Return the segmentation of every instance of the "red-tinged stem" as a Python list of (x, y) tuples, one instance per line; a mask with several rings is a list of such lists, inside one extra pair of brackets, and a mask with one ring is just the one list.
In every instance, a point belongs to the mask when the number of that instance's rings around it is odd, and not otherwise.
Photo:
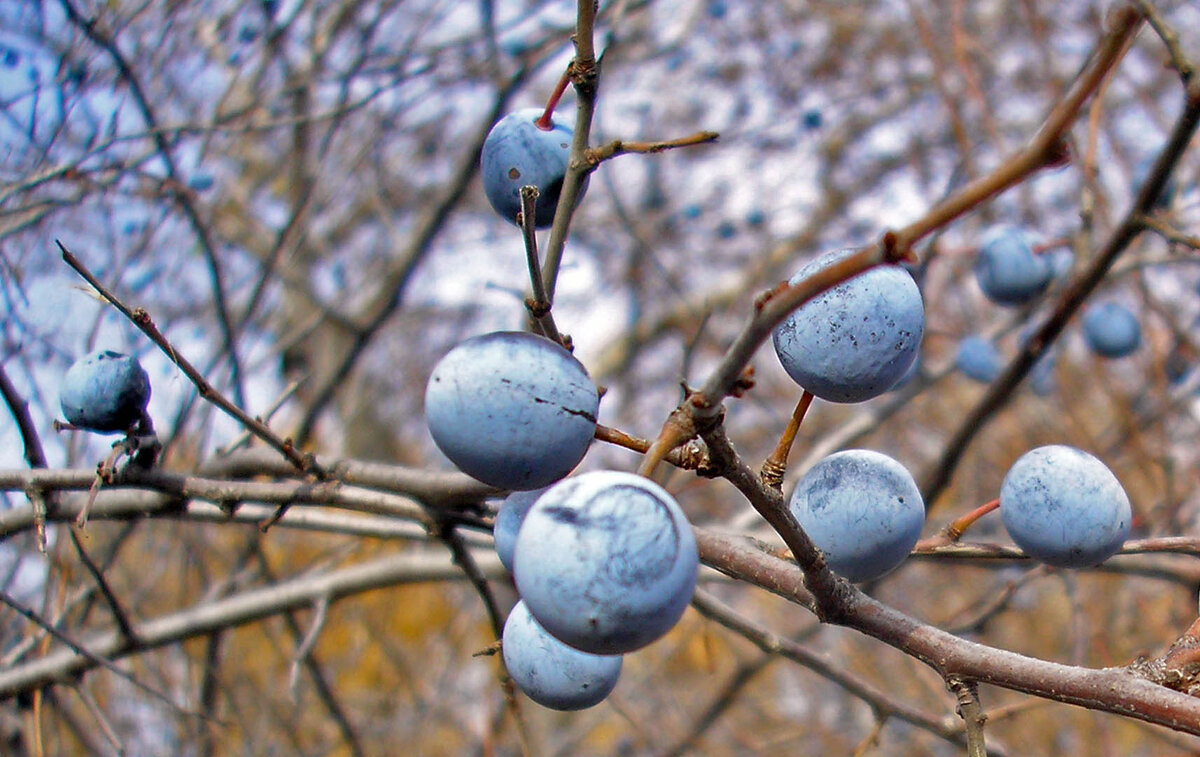
[(1032, 249), (1035, 254), (1043, 254), (1068, 245), (1071, 241), (1064, 238), (1060, 238), (1047, 241), (1039, 244), (1033, 245)]
[(983, 505), (953, 521), (946, 527), (945, 531), (952, 541), (959, 539), (974, 523), (985, 515), (999, 508), (1001, 501), (997, 498)]
[(956, 543), (960, 538), (974, 523), (985, 515), (999, 508), (1000, 504), (999, 499), (995, 499), (952, 521), (934, 535), (926, 539), (920, 540), (914, 549), (919, 552), (926, 551)]
[(541, 117), (535, 122), (535, 126), (544, 131), (549, 131), (553, 129), (553, 123), (552, 118), (554, 110), (561, 99), (570, 81), (570, 70), (569, 66), (560, 79), (555, 89), (552, 93), (548, 101), (545, 109)]
[(784, 431), (776, 447), (770, 456), (764, 463), (760, 472), (760, 476), (767, 485), (777, 490), (781, 489), (783, 477), (786, 471), (789, 454), (800, 426), (814, 398), (811, 392), (804, 390)]

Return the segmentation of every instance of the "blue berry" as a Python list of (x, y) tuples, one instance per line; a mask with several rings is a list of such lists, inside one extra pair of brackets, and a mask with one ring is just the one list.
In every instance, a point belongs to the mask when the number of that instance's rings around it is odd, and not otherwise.
[(89, 354), (74, 363), (63, 377), (60, 394), (60, 405), (67, 422), (80, 429), (103, 433), (128, 432), (143, 419), (151, 393), (149, 377), (136, 358), (105, 349)]
[(999, 351), (991, 341), (979, 335), (969, 335), (960, 341), (956, 355), (955, 364), (956, 368), (969, 378), (982, 383), (990, 383), (996, 379), (1002, 369), (1002, 358)]
[(809, 131), (813, 131), (821, 128), (823, 124), (823, 118), (820, 110), (814, 108), (810, 108), (803, 113), (802, 121), (804, 128)]
[(925, 518), (925, 509), (921, 495), (910, 473), (898, 462), (886, 455), (871, 450), (853, 449), (828, 455), (814, 466), (798, 482), (790, 500), (790, 509), (811, 539), (824, 552), (830, 568), (852, 581), (868, 581), (881, 577), (900, 565), (909, 554), (919, 538)]
[(546, 489), (541, 488), (529, 491), (516, 491), (504, 499), (499, 508), (493, 524), (493, 534), (497, 553), (504, 567), (511, 573), (513, 569), (513, 552), (518, 532), (527, 512)]
[[(924, 309), (919, 289), (910, 274), (897, 266), (878, 266), (842, 283), (811, 300), (793, 313), (774, 331), (773, 342), (779, 360), (791, 378), (804, 389), (825, 400), (846, 403), (860, 402), (879, 395), (897, 384), (917, 357), (924, 329)], [(789, 281), (793, 284), (851, 254), (853, 250), (843, 250), (824, 255), (806, 265)]]
[(1050, 264), (1046, 258), (1035, 253), (1032, 246), (1033, 242), (1031, 235), (1020, 229), (1009, 227), (998, 227), (989, 231), (983, 238), (974, 269), (979, 286), (990, 300), (1001, 305), (1019, 305), (1030, 301), (1043, 292), (1051, 281), (1053, 272)]
[(1089, 347), (1098, 355), (1109, 358), (1118, 358), (1126, 356), (1137, 350), (1141, 342), (1141, 328), (1136, 316), (1127, 308), (1117, 303), (1107, 302), (1091, 306), (1084, 313), (1082, 323), (1084, 338)]
[(530, 613), (524, 602), (518, 602), (511, 611), (503, 629), (502, 652), (506, 669), (516, 685), (535, 702), (549, 708), (566, 711), (579, 710), (596, 705), (609, 695), (619, 679), (623, 658), (619, 656), (606, 656), (589, 654), (570, 647), (549, 634)]
[(582, 364), (558, 344), (527, 332), (497, 332), (468, 339), (454, 348), (435, 366), (426, 387), (425, 406), (428, 427), (438, 448), (465, 473), (485, 483), (505, 489), (528, 490), (545, 486), (566, 476), (584, 456), (594, 435), (599, 398), (595, 387)]
[(914, 360), (906, 372), (890, 387), (889, 391), (895, 391), (903, 389), (906, 386), (921, 372), (921, 359), (919, 355)]
[(495, 124), (485, 140), (481, 153), (481, 175), (486, 196), (495, 211), (503, 218), (515, 224), (521, 208), (520, 189), (530, 184), (538, 188), (539, 195), (535, 208), (535, 228), (546, 228), (552, 223), (567, 168), (573, 130), (557, 116), (553, 117), (551, 130), (542, 130), (536, 124), (543, 114), (543, 109), (527, 108), (512, 112)]
[(1045, 353), (1032, 367), (1029, 372), (1030, 386), (1036, 395), (1045, 396), (1052, 394), (1056, 387), (1055, 358), (1053, 353)]
[(189, 179), (188, 184), (189, 188), (197, 192), (202, 192), (212, 188), (215, 182), (213, 176), (209, 174), (198, 174)]
[[(1054, 348), (1052, 347), (1042, 354), (1029, 371), (1029, 381), (1031, 389), (1039, 396), (1046, 396), (1053, 393), (1057, 385), (1055, 370), (1056, 358)], [(1028, 325), (1020, 332), (1019, 341), (1022, 346), (1033, 336), (1035, 329), (1033, 325)]]
[(574, 477), (549, 488), (528, 512), (518, 534), (514, 552), (514, 575), (517, 589), (535, 617), (553, 636), (578, 649), (595, 654), (621, 654), (641, 648), (667, 633), (678, 621), (693, 596), (698, 566), (698, 553), (691, 527), (675, 500), (664, 489), (642, 477), (625, 472), (597, 471)]
[(1008, 471), (1001, 486), (1000, 509), (1003, 522), (1013, 541), (1030, 556), (1050, 565), (1064, 567), (1086, 567), (1099, 564), (1119, 550), (1129, 533), (1132, 507), (1119, 481), (1102, 461), (1086, 452), (1064, 445), (1051, 445), (1034, 449), (1021, 456)]

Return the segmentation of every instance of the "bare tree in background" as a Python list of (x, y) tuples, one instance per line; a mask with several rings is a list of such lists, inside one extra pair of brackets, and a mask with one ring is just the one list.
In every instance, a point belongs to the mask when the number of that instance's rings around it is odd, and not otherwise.
[[(1200, 746), (1200, 700), (1196, 699), (1198, 466), (1197, 219), (1195, 128), (1200, 117), (1200, 10), (1186, 0), (1107, 5), (1087, 2), (600, 2), (486, 1), (171, 3), (0, 0), (0, 288), (4, 309), (0, 385), (11, 423), (1, 425), (0, 752), (20, 754), (780, 754), (1193, 754)], [(539, 242), (565, 244), (552, 315), (604, 393), (599, 434), (580, 469), (655, 470), (694, 523), (704, 565), (693, 609), (668, 637), (628, 657), (617, 691), (597, 708), (571, 715), (544, 710), (513, 691), (491, 649), (515, 593), (490, 544), (498, 492), (457, 473), (431, 443), (421, 410), (425, 381), (438, 358), (468, 335), (526, 326), (528, 274), (521, 232), (489, 209), (477, 179), (479, 149), (490, 126), (512, 108), (542, 105), (568, 65), (583, 86), (559, 110), (584, 109), (592, 148), (718, 131), (720, 141), (640, 156), (593, 151), (587, 198)], [(775, 288), (820, 251), (856, 247), (849, 274), (913, 254), (929, 322), (916, 375), (900, 388), (861, 405), (814, 404), (800, 429), (782, 491), (825, 454), (851, 446), (886, 451), (912, 470), (926, 495), (928, 538), (897, 572), (857, 588), (831, 574), (758, 469), (776, 447), (799, 393), (761, 339), (816, 288)], [(961, 540), (938, 538), (943, 526), (995, 497), (1008, 466), (1029, 448), (1053, 442), (1090, 449), (1113, 469), (1134, 501), (1135, 539), (1095, 570), (1052, 570), (1027, 560), (988, 517)], [(136, 353), (150, 372), (161, 463), (101, 485), (85, 529), (74, 528), (111, 439), (54, 431), (58, 379), (75, 358), (96, 347)], [(970, 275), (981, 232), (995, 223), (1021, 224), (1071, 255), (1071, 272), (1035, 304), (1014, 311), (989, 304)], [(1134, 357), (1104, 362), (1083, 349), (1076, 313), (1095, 299), (1119, 299), (1139, 313), (1145, 344)], [(951, 370), (958, 339), (979, 331), (997, 339), (1009, 363), (986, 388)], [(1039, 357), (1053, 353), (1055, 390), (1037, 395), (1024, 380)], [(93, 287), (65, 262), (56, 241), (96, 280)], [(129, 319), (97, 294), (101, 288), (138, 314)], [(1168, 178), (1181, 189), (1161, 204)]]

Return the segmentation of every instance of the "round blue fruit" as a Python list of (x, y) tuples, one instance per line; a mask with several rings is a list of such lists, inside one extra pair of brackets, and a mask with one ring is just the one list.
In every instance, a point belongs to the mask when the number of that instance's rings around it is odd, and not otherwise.
[(537, 186), (539, 193), (535, 208), (535, 228), (546, 228), (552, 224), (568, 165), (573, 130), (556, 115), (552, 120), (552, 128), (544, 131), (536, 123), (544, 113), (540, 108), (527, 108), (510, 113), (494, 125), (485, 140), (481, 153), (481, 176), (486, 196), (494, 210), (506, 220), (515, 224), (521, 209), (520, 189), (527, 185)]
[(502, 635), (502, 652), (506, 669), (516, 685), (535, 702), (549, 708), (565, 711), (581, 710), (596, 705), (609, 695), (618, 682), (623, 660), (620, 656), (593, 655), (574, 649), (550, 635), (529, 612), (522, 600), (513, 607), (505, 624)]
[(648, 479), (627, 472), (597, 471), (574, 477), (549, 488), (528, 512), (518, 534), (514, 552), (514, 576), (517, 589), (532, 614), (551, 634), (570, 646), (594, 654), (623, 654), (650, 644), (674, 627), (692, 598), (698, 567), (698, 552), (690, 524), (671, 495)]
[(427, 423), (433, 439), (442, 452), (465, 473), (492, 486), (514, 490), (528, 490), (546, 486), (566, 476), (582, 460), (594, 435), (599, 401), (598, 392), (582, 364), (561, 346), (543, 337), (524, 332), (498, 332), (470, 338), (454, 348), (435, 366), (426, 387), (425, 408)]
[(1032, 236), (1023, 230), (1011, 227), (997, 227), (989, 231), (983, 238), (974, 269), (978, 284), (990, 301), (1002, 305), (1019, 305), (1029, 302), (1043, 292), (1052, 280), (1054, 272), (1048, 258), (1034, 253)]
[(856, 449), (835, 453), (822, 459), (799, 480), (790, 500), (790, 509), (811, 539), (824, 552), (830, 568), (853, 582), (878, 579), (900, 565), (909, 554), (919, 538), (925, 518), (925, 509), (921, 495), (910, 473), (898, 462), (886, 455), (870, 450)]
[(497, 553), (504, 567), (511, 573), (513, 569), (513, 552), (518, 532), (526, 514), (546, 488), (540, 488), (529, 491), (515, 491), (505, 498), (499, 507), (493, 526), (493, 536)]
[(1001, 486), (1000, 511), (1004, 525), (1014, 542), (1030, 556), (1047, 564), (1062, 567), (1089, 567), (1100, 563), (1118, 551), (1129, 534), (1132, 511), (1127, 495), (1117, 478), (1099, 459), (1084, 451), (1064, 445), (1051, 445), (1034, 449), (1021, 456), (1008, 471)]
[[(846, 403), (861, 402), (879, 395), (897, 384), (916, 360), (924, 330), (925, 315), (920, 291), (910, 274), (898, 266), (885, 265), (873, 268), (840, 284), (809, 301), (790, 315), (774, 332), (773, 341), (778, 358), (789, 376), (804, 389), (827, 401)], [(802, 267), (789, 283), (794, 284), (852, 254), (852, 249), (825, 254)]]
[(969, 335), (960, 341), (956, 355), (955, 364), (956, 368), (969, 378), (982, 383), (990, 383), (996, 379), (1002, 369), (1002, 358), (999, 351), (991, 341), (979, 335)]
[(151, 394), (149, 377), (136, 358), (108, 350), (90, 353), (74, 363), (63, 377), (60, 394), (60, 405), (67, 422), (80, 429), (103, 433), (128, 432), (144, 417)]
[(1127, 308), (1113, 301), (1090, 306), (1085, 312), (1082, 319), (1083, 335), (1088, 346), (1098, 355), (1109, 358), (1120, 358), (1128, 355), (1137, 350), (1141, 342), (1141, 328), (1136, 316)]

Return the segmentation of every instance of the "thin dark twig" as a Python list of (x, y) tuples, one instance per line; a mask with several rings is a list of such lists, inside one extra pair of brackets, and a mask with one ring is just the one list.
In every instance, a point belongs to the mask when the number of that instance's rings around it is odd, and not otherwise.
[(16, 601), (4, 591), (0, 591), (0, 601), (25, 618), (38, 626), (51, 636), (96, 666), (104, 668), (177, 711), (187, 716), (205, 718), (202, 714), (193, 712), (182, 707), (165, 694), (142, 682), (118, 667), (110, 660), (93, 652), (43, 618), (38, 613)]
[(86, 37), (106, 52), (113, 62), (121, 78), (128, 86), (166, 170), (164, 186), (181, 209), (197, 238), (208, 265), (215, 309), (223, 341), (223, 349), (230, 361), (231, 382), (237, 406), (245, 405), (240, 359), (236, 350), (236, 339), (225, 292), (224, 274), (210, 231), (201, 219), (192, 197), (179, 180), (179, 173), (171, 146), (166, 139), (165, 132), (159, 128), (158, 121), (142, 85), (112, 36), (93, 19), (85, 19), (69, 0), (59, 0), (69, 21), (80, 29)]
[(2, 364), (0, 364), (0, 391), (15, 421), (24, 446), (24, 455), (31, 468), (44, 468), (48, 467), (46, 456), (34, 423), (29, 413), (28, 404), (21, 396), (7, 374)]
[(520, 196), (522, 208), (519, 219), (525, 247), (527, 264), (531, 283), (532, 297), (526, 301), (526, 307), (535, 326), (544, 336), (563, 345), (564, 341), (557, 328), (551, 310), (552, 304), (549, 299), (542, 279), (535, 225), (536, 217), (536, 203), (539, 193), (537, 186), (527, 185), (520, 188)]
[(56, 240), (64, 261), (91, 285), (94, 289), (152, 340), (184, 373), (196, 387), (201, 396), (232, 417), (261, 439), (277, 450), (297, 469), (320, 480), (326, 479), (327, 475), (312, 455), (300, 453), (288, 439), (282, 439), (256, 418), (251, 416), (212, 387), (202, 374), (173, 346), (159, 330), (147, 312), (141, 308), (132, 310), (103, 285), (60, 241)]
[(95, 582), (117, 624), (118, 628), (130, 647), (136, 646), (138, 641), (128, 615), (99, 568), (84, 549), (76, 530), (70, 529), (71, 540), (78, 556)]
[(1200, 80), (1193, 79), (1188, 84), (1186, 102), (1166, 145), (1157, 158), (1133, 205), (1099, 250), (1090, 265), (1063, 289), (1049, 316), (1022, 345), (1020, 350), (947, 440), (941, 455), (922, 478), (921, 488), (927, 510), (933, 508), (971, 442), (1009, 399), (1022, 379), (1065, 328), (1067, 323), (1101, 282), (1118, 259), (1143, 229), (1142, 218), (1149, 214), (1163, 191), (1172, 170), (1186, 150), (1200, 123)]

